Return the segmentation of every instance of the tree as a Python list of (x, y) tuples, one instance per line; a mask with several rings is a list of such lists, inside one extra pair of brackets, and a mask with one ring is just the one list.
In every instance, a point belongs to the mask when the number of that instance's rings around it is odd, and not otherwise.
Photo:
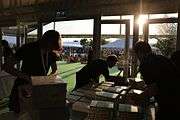
[(161, 50), (162, 55), (166, 56), (170, 56), (171, 55), (173, 51), (175, 51), (176, 36), (177, 30), (177, 24), (173, 23), (164, 23), (166, 24), (162, 24), (158, 26), (158, 33), (161, 35), (166, 35), (166, 37), (156, 37), (157, 41), (158, 40), (156, 45), (155, 46), (155, 47), (159, 48), (160, 52)]
[(90, 38), (89, 40), (85, 38), (84, 38), (80, 40), (80, 44), (81, 44), (85, 53), (89, 52), (88, 51), (88, 49), (91, 45), (92, 47), (92, 40)]
[(84, 47), (85, 47), (89, 46), (89, 42), (88, 39), (84, 38), (80, 40), (80, 44)]
[[(80, 40), (80, 44), (84, 47), (92, 46), (93, 42), (93, 40), (91, 39), (87, 40), (89, 39), (84, 38)], [(105, 38), (101, 38), (101, 45), (107, 44), (109, 41), (105, 41), (107, 40)]]

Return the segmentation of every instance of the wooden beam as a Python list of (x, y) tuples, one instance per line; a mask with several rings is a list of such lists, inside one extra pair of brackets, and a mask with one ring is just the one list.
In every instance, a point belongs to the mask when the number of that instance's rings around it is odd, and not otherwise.
[(148, 42), (149, 34), (149, 24), (147, 23), (145, 23), (143, 27), (143, 41)]
[(53, 22), (53, 29), (56, 30), (56, 22)]
[[(62, 36), (61, 34), (62, 38), (93, 38), (93, 35), (91, 34), (62, 34)], [(124, 40), (125, 36), (126, 35), (112, 34), (101, 34), (101, 37), (108, 39), (106, 38), (123, 38)], [(163, 38), (172, 36), (174, 35), (149, 35), (149, 38), (154, 38), (158, 37), (159, 38)], [(37, 36), (35, 35), (28, 35), (29, 38), (37, 38)], [(9, 33), (11, 34), (7, 34), (5, 35), (13, 36), (13, 34)], [(130, 38), (133, 38), (134, 36), (135, 35), (130, 35)], [(142, 35), (139, 35), (139, 38), (142, 38)]]
[(136, 43), (139, 39), (139, 24), (137, 23), (139, 16), (139, 14), (135, 14), (137, 15), (134, 15), (134, 21), (133, 25), (134, 23), (133, 27), (134, 25), (133, 30), (133, 42), (132, 57), (132, 65), (131, 63), (132, 67), (131, 72), (131, 77), (136, 77), (137, 73), (137, 66), (138, 68), (137, 61), (137, 57), (135, 52), (134, 49)]
[(129, 20), (101, 20), (101, 24), (126, 24), (127, 23), (128, 25)]
[(21, 45), (25, 44), (27, 41), (26, 42), (27, 36), (27, 32), (26, 25), (23, 25), (22, 27), (21, 40)]
[(94, 22), (93, 37), (93, 53), (94, 51), (93, 59), (97, 59), (100, 58), (100, 53), (101, 49), (100, 45), (101, 47), (101, 16), (97, 16), (94, 18)]
[(20, 25), (20, 24), (17, 25), (18, 29), (17, 27), (16, 40), (16, 44), (18, 49), (21, 45), (20, 39), (21, 35), (20, 30), (21, 32), (20, 28), (21, 30)]
[(146, 22), (149, 24), (154, 24), (167, 23), (177, 23), (178, 22), (178, 18), (160, 18), (158, 19), (150, 19)]
[[(16, 37), (16, 45), (18, 49), (21, 45), (21, 33), (19, 32), (21, 32), (20, 28), (21, 30), (20, 23), (18, 23), (17, 26), (18, 27)], [(20, 70), (20, 61), (17, 65), (17, 69)]]
[(126, 28), (126, 34), (125, 47), (125, 53), (124, 51), (125, 55), (125, 63), (124, 72), (123, 76), (127, 78), (127, 76), (128, 78), (130, 74), (129, 63), (129, 43), (130, 39), (129, 41), (130, 37), (130, 20), (129, 20), (125, 22)]
[(134, 19), (133, 28), (133, 50), (134, 48), (136, 43), (139, 39), (139, 24), (137, 23), (139, 16), (139, 14), (135, 14), (137, 15), (134, 15)]
[(25, 44), (29, 43), (28, 42), (27, 36), (29, 35), (27, 35), (28, 31), (27, 33), (28, 29), (28, 26), (25, 25), (24, 28), (24, 36)]
[[(120, 35), (122, 35), (122, 24), (120, 24), (119, 31)], [(120, 20), (122, 20), (122, 16), (120, 16)]]
[(38, 40), (42, 37), (43, 31), (43, 25), (41, 21), (38, 21), (37, 36), (37, 40)]

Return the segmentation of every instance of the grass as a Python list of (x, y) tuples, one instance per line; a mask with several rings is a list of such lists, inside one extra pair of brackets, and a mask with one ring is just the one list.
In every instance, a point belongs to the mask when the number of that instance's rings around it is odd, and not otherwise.
[[(78, 62), (79, 63), (67, 63), (64, 61), (59, 61), (58, 63), (57, 61), (58, 69), (58, 73), (61, 78), (65, 81), (67, 82), (67, 88), (68, 92), (72, 91), (75, 85), (76, 81), (76, 72), (80, 70), (84, 65), (85, 67), (85, 64), (82, 64)], [(117, 67), (113, 67), (112, 69), (109, 69), (111, 75), (117, 75), (119, 71), (118, 71)], [(100, 79), (103, 80), (105, 79), (101, 76)]]
[(84, 65), (85, 67), (85, 64), (77, 63), (67, 63), (64, 61), (59, 61), (58, 63), (57, 61), (58, 68), (58, 72), (60, 76), (63, 80), (67, 82), (67, 90), (70, 91), (74, 88), (76, 81), (75, 82), (76, 78), (76, 72), (80, 70)]

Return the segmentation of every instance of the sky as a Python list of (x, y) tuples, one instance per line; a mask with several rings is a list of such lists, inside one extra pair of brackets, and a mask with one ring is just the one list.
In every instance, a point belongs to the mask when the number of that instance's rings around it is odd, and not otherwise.
[[(66, 21), (56, 22), (55, 25), (55, 30), (59, 31), (62, 34), (93, 34), (93, 20), (91, 19), (87, 19), (89, 20), (80, 20)], [(112, 25), (113, 24), (108, 24), (104, 25), (103, 23), (101, 30), (101, 33), (104, 34), (119, 34), (120, 32), (120, 25), (116, 24)], [(138, 20), (140, 30), (140, 34), (142, 34), (143, 25), (146, 20), (148, 17), (148, 15), (141, 15), (139, 21)], [(158, 25), (151, 24), (149, 27), (149, 34), (153, 35), (156, 34), (157, 34), (158, 29)], [(133, 31), (133, 17), (132, 15), (128, 15), (126, 16), (122, 16), (122, 19), (130, 19), (130, 32), (132, 35)], [(54, 24), (53, 22), (49, 24), (44, 26), (43, 28), (43, 32), (47, 31), (48, 30), (53, 29)], [(165, 15), (163, 14), (155, 14), (153, 15), (149, 15), (149, 19), (152, 19), (165, 17)], [(109, 16), (107, 17), (102, 17), (102, 19), (120, 19), (120, 16)], [(176, 13), (172, 14), (169, 14), (166, 16), (171, 17), (178, 17), (178, 14)], [(125, 27), (123, 24), (121, 28), (122, 29), (121, 32), (123, 34), (125, 34)], [(28, 34), (37, 34), (37, 30), (35, 30)]]
[[(66, 21), (56, 22), (55, 25), (55, 30), (56, 30), (62, 34), (93, 34), (93, 19), (89, 19), (85, 20), (80, 20)], [(102, 24), (101, 27), (101, 34), (120, 34), (120, 25), (118, 24)], [(141, 35), (142, 33), (143, 27), (143, 23), (145, 22), (148, 17), (148, 15), (141, 15), (139, 21), (139, 31)], [(158, 25), (156, 24), (149, 26), (149, 34), (152, 35), (157, 35), (158, 33)], [(130, 33), (132, 36), (133, 30), (133, 16), (131, 15), (127, 15), (129, 16), (122, 16), (122, 19), (130, 19)], [(47, 31), (48, 30), (54, 29), (54, 24), (53, 22), (44, 26), (43, 27), (43, 33)], [(165, 17), (165, 16), (164, 14), (155, 14), (153, 15), (149, 15), (149, 19), (152, 19)], [(120, 16), (105, 16), (107, 17), (102, 17), (102, 19), (120, 19)], [(80, 40), (82, 38), (71, 38), (73, 39), (67, 38), (63, 38), (64, 41)], [(172, 14), (170, 14), (166, 15), (166, 17), (178, 17), (178, 14), (176, 13)], [(125, 34), (125, 25), (121, 25), (121, 34)], [(29, 35), (32, 34), (37, 34), (37, 30), (31, 31), (33, 32), (28, 33)], [(14, 41), (14, 37), (13, 39), (12, 37), (10, 41)]]
[(16, 42), (16, 37), (12, 36), (2, 36), (2, 39), (5, 40), (6, 40), (10, 43), (11, 43), (15, 44)]

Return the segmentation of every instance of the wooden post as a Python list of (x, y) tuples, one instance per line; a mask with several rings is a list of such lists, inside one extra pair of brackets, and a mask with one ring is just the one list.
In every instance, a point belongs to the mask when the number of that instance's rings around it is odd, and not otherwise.
[(2, 47), (1, 43), (2, 39), (2, 31), (0, 27), (0, 72), (2, 69)]
[(53, 28), (55, 31), (56, 27), (56, 22), (54, 20), (53, 24)]
[(138, 67), (137, 63), (137, 59), (134, 49), (136, 43), (139, 39), (139, 26), (137, 22), (138, 20), (139, 15), (137, 14), (135, 15), (134, 16), (134, 21), (133, 25), (134, 23), (133, 32), (133, 40), (132, 55), (132, 64), (131, 73), (131, 77), (136, 77), (137, 71), (137, 65)]
[(24, 25), (23, 27), (23, 33), (21, 33), (20, 39), (20, 43), (21, 45), (25, 44), (25, 40), (24, 31)]
[(38, 21), (38, 25), (37, 34), (37, 40), (38, 40), (42, 37), (43, 31), (43, 25), (41, 21)]
[(126, 34), (125, 47), (125, 53), (124, 51), (125, 55), (125, 67), (123, 76), (125, 77), (129, 77), (129, 45), (130, 31), (130, 21), (127, 21), (126, 24)]
[(28, 43), (27, 36), (27, 31), (28, 27), (27, 29), (28, 26), (25, 25), (24, 28), (24, 40), (26, 45)]
[(176, 50), (180, 50), (180, 12), (178, 12), (178, 22), (177, 35), (176, 48)]
[(146, 42), (148, 42), (149, 32), (149, 23), (148, 22), (144, 24), (143, 31), (143, 40)]
[(93, 38), (93, 50), (94, 54), (93, 55), (93, 59), (97, 59), (100, 58), (100, 53), (101, 49), (100, 45), (101, 47), (101, 16), (96, 16), (94, 19), (94, 23)]
[(20, 25), (18, 23), (17, 27), (16, 40), (17, 47), (20, 47), (21, 42), (20, 41), (20, 35), (21, 37), (20, 32)]
[[(122, 34), (122, 24), (120, 24), (120, 37)], [(122, 20), (122, 16), (120, 16), (120, 20)]]
[[(20, 31), (21, 27), (19, 22), (17, 26), (16, 40), (16, 45), (18, 49), (21, 45), (20, 37), (21, 37)], [(17, 64), (17, 69), (20, 70), (20, 63)]]

